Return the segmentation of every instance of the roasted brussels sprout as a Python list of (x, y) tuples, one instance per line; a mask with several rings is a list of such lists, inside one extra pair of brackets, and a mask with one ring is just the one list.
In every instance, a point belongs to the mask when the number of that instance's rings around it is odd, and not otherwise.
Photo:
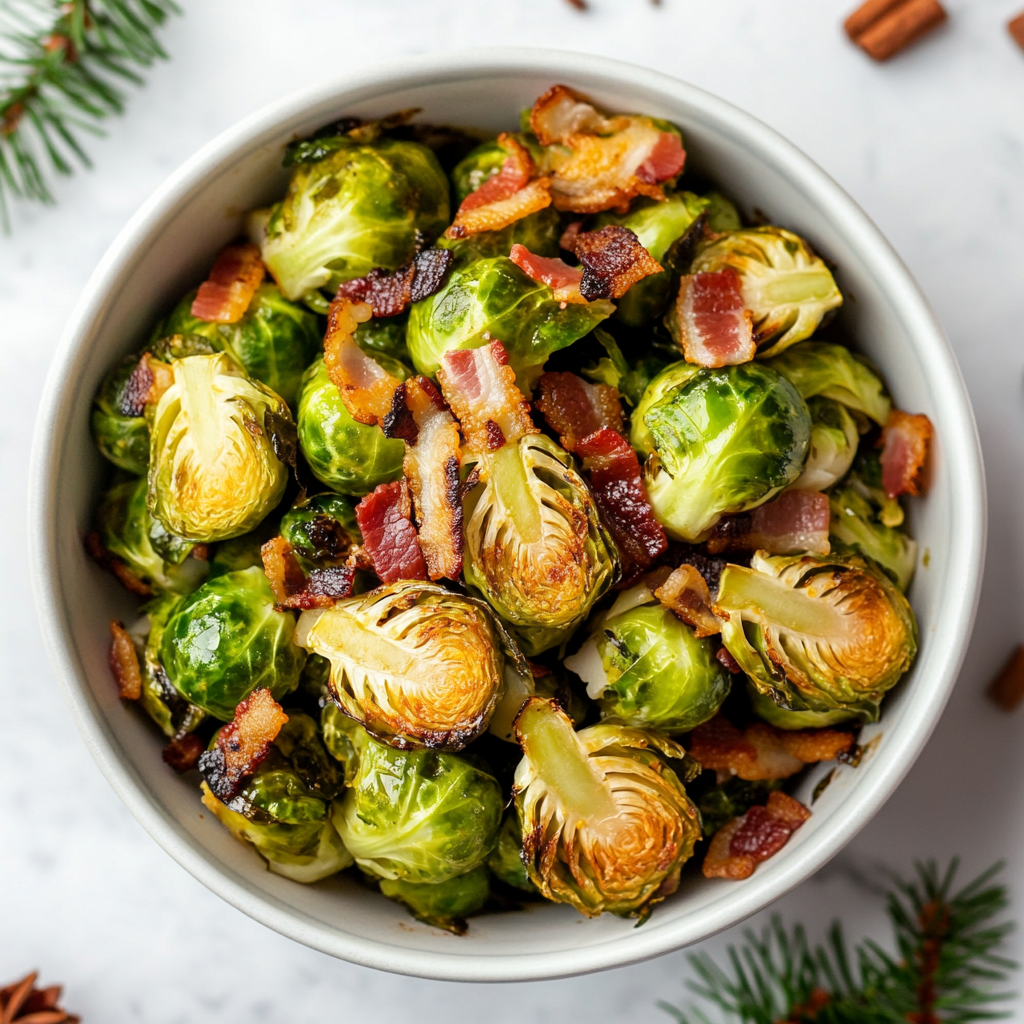
[(449, 220), (448, 182), (432, 151), (417, 143), (384, 138), (372, 143), (361, 143), (344, 135), (319, 139), (292, 154), (293, 175), (284, 199), (269, 210), (257, 211), (250, 216), (250, 234), (260, 246), (264, 262), (287, 299), (298, 300), (317, 289), (335, 290), (340, 283), (363, 276), (379, 266), (393, 271), (413, 257), (418, 233), (432, 238), (442, 233)]
[(508, 256), (515, 244), (524, 245), (534, 256), (557, 257), (560, 250), (559, 241), (563, 230), (561, 221), (556, 211), (549, 207), (526, 216), (499, 230), (477, 232), (462, 239), (454, 240), (444, 238), (437, 244), (452, 251), (461, 264), (479, 260)]
[(787, 711), (844, 712), (863, 721), (877, 720), (880, 701), (912, 664), (917, 648), (916, 621), (905, 598), (884, 573), (857, 555), (804, 555), (767, 557), (757, 552), (748, 568), (730, 563), (721, 574), (716, 610), (723, 617), (722, 641), (759, 692)]
[(859, 434), (856, 421), (843, 405), (831, 399), (816, 396), (808, 399), (807, 404), (811, 419), (811, 438), (807, 460), (802, 473), (793, 486), (804, 490), (821, 491), (830, 487), (847, 474), (856, 454), (859, 441)]
[(275, 285), (266, 284), (259, 287), (241, 319), (232, 323), (209, 322), (192, 315), (191, 308), (196, 292), (187, 294), (159, 328), (160, 335), (200, 336), (208, 340), (216, 350), (228, 353), (241, 365), (250, 377), (266, 385), (292, 407), (297, 400), (302, 373), (316, 356), (321, 344), (322, 334), (317, 317), (308, 310), (285, 299)]
[(813, 334), (826, 314), (842, 304), (842, 296), (827, 266), (799, 236), (780, 228), (767, 226), (727, 232), (700, 249), (690, 268), (690, 273), (715, 273), (731, 268), (739, 274), (744, 307), (752, 313), (754, 334), (763, 355), (776, 354)]
[(226, 804), (217, 799), (207, 785), (203, 783), (203, 802), (237, 838), (251, 842), (266, 860), (271, 871), (300, 882), (315, 882), (352, 865), (354, 859), (345, 849), (330, 819), (331, 803), (341, 790), (342, 776), (325, 750), (315, 721), (301, 712), (289, 710), (287, 722), (282, 728), (269, 755), (247, 779), (238, 794)]
[(387, 439), (376, 424), (361, 424), (353, 418), (344, 404), (338, 389), (331, 381), (321, 356), (305, 372), (298, 408), (298, 436), (300, 448), (315, 477), (327, 486), (342, 493), (357, 495), (369, 493), (380, 484), (401, 478), (405, 444), (401, 439)]
[(480, 866), (467, 873), (440, 883), (419, 883), (398, 879), (381, 879), (380, 890), (386, 896), (404, 904), (415, 918), (427, 924), (458, 934), (464, 934), (467, 929), (465, 918), (482, 910), (490, 897), (490, 883), (487, 868)]
[[(495, 138), (482, 143), (469, 152), (451, 171), (451, 180), (456, 207), (470, 194), (478, 189), (490, 178), (501, 170), (508, 156), (508, 151)], [(518, 141), (525, 142), (524, 138), (517, 137)]]
[(627, 361), (614, 337), (603, 329), (597, 328), (593, 333), (594, 338), (601, 344), (607, 354), (599, 359), (596, 364), (583, 368), (583, 374), (593, 381), (615, 387), (629, 406), (636, 407), (640, 402), (648, 386), (666, 367), (666, 361), (655, 355), (640, 356), (631, 364)]
[(152, 428), (149, 474), (149, 504), (153, 514), (168, 531), (192, 542), (213, 542), (239, 536), (252, 530), (279, 503), (287, 483), (288, 468), (278, 455), (274, 443), (293, 429), (289, 408), (274, 392), (245, 376), (236, 363), (224, 354), (185, 357), (171, 363), (173, 382), (157, 402)]
[(760, 693), (752, 684), (748, 684), (747, 690), (753, 712), (763, 720), (776, 728), (790, 730), (821, 729), (848, 722), (855, 717), (848, 710), (840, 709), (826, 711), (792, 710), (781, 707), (770, 697)]
[(295, 635), (297, 644), (331, 661), (330, 688), (342, 709), (382, 740), (397, 747), (424, 746), (458, 750), (484, 732), (502, 693), (505, 659), (496, 623), (481, 603), (435, 585), (414, 581), (384, 585), (368, 593), (338, 601), (332, 608), (302, 612)]
[(755, 508), (795, 481), (802, 472), (809, 448), (811, 422), (807, 407), (791, 382), (773, 370), (756, 362), (710, 370), (701, 368), (691, 373), (674, 364), (652, 381), (633, 417), (633, 445), (650, 453), (644, 468), (645, 483), (655, 515), (670, 534), (683, 541), (698, 542), (723, 514)]
[(254, 567), (214, 577), (179, 603), (171, 614), (160, 643), (159, 659), (173, 686), (185, 699), (225, 722), (232, 718), (237, 704), (258, 687), (268, 688), (277, 701), (296, 688), (307, 653), (292, 640), (296, 620), (291, 612), (276, 610), (269, 583), (261, 569)]
[(619, 725), (601, 724), (575, 733), (567, 716), (549, 701), (533, 697), (524, 707), (517, 722), (517, 732), (524, 754), (515, 776), (515, 799), (522, 826), (524, 855), (530, 879), (547, 899), (570, 904), (588, 917), (607, 911), (623, 916), (646, 916), (654, 904), (676, 890), (682, 865), (701, 836), (699, 815), (678, 777), (661, 756), (684, 757), (684, 750), (666, 737)]
[(533, 281), (506, 256), (474, 261), (454, 268), (444, 286), (436, 294), (412, 306), (406, 343), (418, 372), (428, 375), (435, 374), (446, 351), (480, 347), (494, 338), (502, 340), (519, 385), (529, 390), (552, 353), (577, 341), (610, 315), (615, 307), (607, 299), (580, 304), (558, 302), (550, 286)]
[[(662, 262), (671, 245), (684, 234), (709, 205), (709, 201), (688, 192), (671, 195), (663, 202), (647, 199), (638, 200), (627, 214), (605, 213), (596, 218), (595, 227), (599, 228), (611, 224), (621, 225), (633, 231), (643, 246), (655, 260)], [(666, 270), (637, 282), (618, 302), (615, 317), (632, 326), (640, 326), (653, 320), (663, 312), (670, 298), (672, 275)]]
[(147, 482), (143, 476), (118, 483), (107, 492), (97, 510), (96, 518), (99, 535), (105, 549), (125, 563), (134, 576), (156, 592), (187, 594), (201, 584), (208, 571), (207, 562), (191, 557), (194, 545), (170, 533), (150, 515), (147, 505)]
[(503, 803), (500, 786), (490, 774), (457, 755), (435, 751), (402, 751), (377, 742), (362, 729), (351, 735), (358, 752), (358, 771), (342, 803), (334, 809), (333, 821), (346, 846), (362, 869), (382, 879), (435, 884), (449, 881), (482, 865), (496, 843)]
[(707, 225), (711, 231), (719, 233), (739, 230), (743, 225), (737, 208), (733, 202), (721, 193), (712, 191), (703, 198), (706, 203)]
[(146, 416), (126, 415), (122, 410), (122, 402), (128, 382), (139, 361), (138, 355), (129, 355), (105, 377), (94, 399), (91, 417), (91, 426), (94, 439), (101, 453), (116, 466), (130, 473), (144, 475), (149, 464), (150, 432)]
[(597, 600), (614, 583), (618, 569), (614, 545), (602, 525), (590, 495), (570, 456), (545, 434), (529, 434), (481, 458), (481, 483), (468, 494), (464, 502), (465, 542), (464, 576), (468, 585), (482, 595), (514, 631), (525, 654), (533, 655), (557, 644), (582, 623)]
[(522, 831), (517, 812), (514, 806), (507, 811), (500, 830), (497, 843), (486, 864), (493, 875), (504, 884), (530, 893), (537, 893), (537, 888), (530, 879), (522, 855)]
[(850, 475), (829, 492), (831, 511), (830, 538), (840, 545), (872, 559), (881, 566), (904, 592), (909, 585), (916, 566), (917, 544), (902, 528), (904, 513), (897, 499), (889, 498), (881, 485), (881, 467), (877, 452), (872, 451), (859, 456)]
[(671, 735), (686, 732), (715, 715), (730, 692), (731, 676), (717, 660), (710, 640), (698, 638), (692, 629), (658, 601), (643, 582), (621, 594), (615, 605), (595, 623), (593, 632), (576, 654), (565, 660), (565, 665), (587, 684), (588, 697), (599, 702), (602, 718), (632, 726), (656, 728)]
[(887, 421), (892, 405), (882, 380), (864, 361), (843, 345), (821, 342), (805, 342), (774, 358), (767, 364), (791, 381), (805, 400), (817, 396), (831, 399), (869, 418), (882, 427)]
[(321, 494), (313, 496), (294, 506), (281, 518), (280, 533), (288, 543), (306, 571), (343, 564), (353, 544), (361, 540), (353, 506), (347, 499), (335, 494)]

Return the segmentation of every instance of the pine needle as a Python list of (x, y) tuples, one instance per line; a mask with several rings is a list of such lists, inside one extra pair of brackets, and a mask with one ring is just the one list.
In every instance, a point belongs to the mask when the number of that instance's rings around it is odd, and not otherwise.
[(173, 0), (73, 0), (60, 4), (47, 0), (0, 0), (0, 223), (9, 231), (11, 199), (53, 203), (49, 174), (70, 175), (76, 162), (87, 167), (91, 164), (80, 140), (84, 134), (102, 135), (101, 122), (125, 109), (124, 85), (141, 85), (140, 71), (166, 56), (154, 33), (178, 8)]

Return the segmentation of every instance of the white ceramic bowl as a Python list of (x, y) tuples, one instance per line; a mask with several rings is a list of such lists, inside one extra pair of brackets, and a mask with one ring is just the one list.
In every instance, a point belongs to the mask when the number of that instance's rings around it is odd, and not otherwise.
[[(981, 579), (985, 528), (984, 482), (975, 425), (958, 368), (934, 316), (904, 266), (863, 212), (808, 158), (757, 120), (705, 92), (654, 72), (596, 57), (537, 50), (492, 50), (407, 59), (342, 78), (266, 109), (219, 137), (179, 169), (130, 221), (97, 268), (64, 334), (50, 374), (37, 427), (30, 493), (34, 581), (43, 628), (71, 709), (90, 751), (118, 794), (156, 841), (196, 878), (247, 914), (296, 940), (341, 958), (377, 968), (441, 979), (513, 981), (561, 976), (627, 964), (690, 944), (745, 918), (806, 879), (846, 844), (883, 804), (916, 758), (946, 703), (967, 645)], [(118, 700), (106, 662), (109, 619), (131, 616), (132, 600), (86, 558), (81, 542), (103, 474), (88, 428), (90, 400), (106, 369), (145, 338), (153, 320), (204, 274), (217, 249), (239, 232), (242, 212), (280, 196), (286, 177), (280, 166), (283, 145), (342, 115), (373, 116), (412, 106), (423, 107), (423, 120), (500, 130), (516, 124), (519, 110), (555, 82), (566, 82), (611, 109), (659, 115), (682, 126), (690, 161), (748, 208), (760, 207), (777, 223), (804, 234), (835, 263), (847, 301), (842, 314), (863, 350), (880, 366), (901, 408), (928, 413), (937, 429), (932, 487), (926, 501), (913, 502), (913, 528), (925, 557), (910, 593), (920, 626), (920, 653), (911, 674), (885, 702), (878, 746), (859, 768), (842, 767), (814, 806), (814, 815), (781, 852), (740, 883), (689, 878), (641, 929), (611, 915), (588, 922), (567, 907), (550, 905), (473, 919), (468, 937), (457, 937), (415, 923), (402, 908), (344, 878), (306, 887), (275, 875), (201, 809), (195, 784), (177, 778), (160, 760), (161, 738)]]

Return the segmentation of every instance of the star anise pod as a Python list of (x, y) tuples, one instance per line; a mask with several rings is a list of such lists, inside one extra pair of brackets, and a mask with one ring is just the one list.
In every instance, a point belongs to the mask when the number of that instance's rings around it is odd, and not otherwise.
[(81, 1018), (66, 1012), (57, 1005), (61, 992), (61, 986), (57, 985), (41, 989), (35, 988), (35, 982), (38, 976), (38, 972), (32, 972), (24, 978), (0, 990), (0, 1024), (78, 1024)]

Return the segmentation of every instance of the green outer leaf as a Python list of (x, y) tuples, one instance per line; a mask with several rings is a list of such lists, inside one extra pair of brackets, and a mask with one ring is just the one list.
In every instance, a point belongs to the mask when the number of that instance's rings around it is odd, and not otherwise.
[(482, 910), (489, 899), (490, 893), (489, 874), (485, 866), (478, 866), (471, 871), (440, 883), (416, 883), (401, 879), (381, 879), (380, 884), (381, 892), (386, 896), (404, 904), (415, 918), (427, 924), (460, 934), (466, 931), (465, 918)]

